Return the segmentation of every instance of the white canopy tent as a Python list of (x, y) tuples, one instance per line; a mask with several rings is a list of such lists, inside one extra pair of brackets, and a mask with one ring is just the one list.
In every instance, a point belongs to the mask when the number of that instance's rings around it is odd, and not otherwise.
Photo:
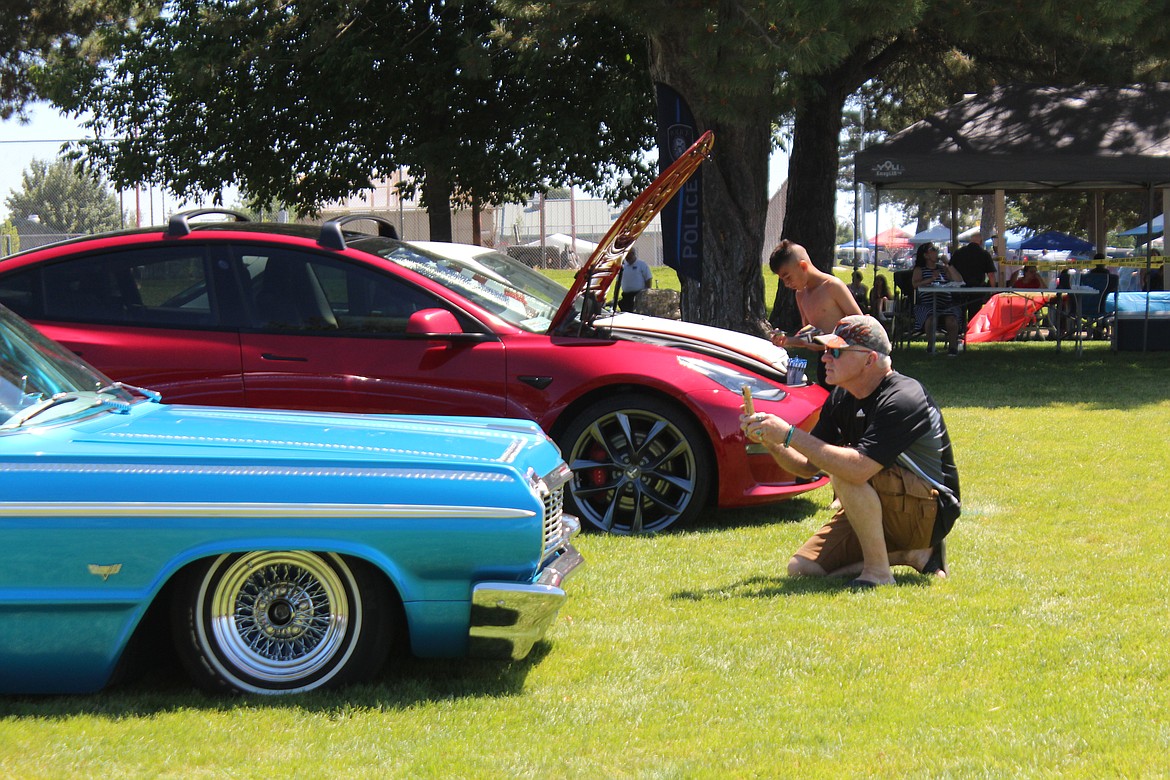
[(579, 238), (575, 238), (562, 233), (554, 233), (546, 236), (543, 241), (539, 240), (528, 242), (525, 246), (554, 246), (574, 252), (580, 258), (589, 257), (599, 244)]

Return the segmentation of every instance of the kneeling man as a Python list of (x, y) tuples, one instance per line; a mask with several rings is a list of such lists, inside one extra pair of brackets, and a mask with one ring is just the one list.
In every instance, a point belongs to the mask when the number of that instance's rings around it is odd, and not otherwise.
[(907, 565), (923, 573), (947, 576), (944, 539), (960, 512), (959, 478), (946, 425), (936, 404), (918, 381), (892, 370), (890, 342), (882, 324), (866, 314), (842, 317), (832, 333), (815, 337), (826, 349), (822, 357), (828, 382), (834, 387), (812, 432), (796, 429), (778, 416), (761, 413), (741, 416), (741, 425), (747, 438), (764, 444), (781, 467), (799, 476), (810, 477), (822, 472), (829, 475), (842, 508), (794, 554), (788, 565), (789, 575), (852, 576), (851, 588), (869, 588), (894, 582), (890, 565)]

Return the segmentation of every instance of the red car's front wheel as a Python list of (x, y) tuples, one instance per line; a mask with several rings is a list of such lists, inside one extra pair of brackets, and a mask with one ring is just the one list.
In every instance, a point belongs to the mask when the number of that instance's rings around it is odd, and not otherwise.
[(683, 410), (668, 402), (648, 396), (628, 394), (597, 402), (582, 411), (567, 427), (559, 443), (574, 474), (569, 495), (572, 510), (593, 527), (610, 533), (627, 534), (658, 532), (695, 517), (705, 506), (713, 475), (707, 443), (702, 430)]

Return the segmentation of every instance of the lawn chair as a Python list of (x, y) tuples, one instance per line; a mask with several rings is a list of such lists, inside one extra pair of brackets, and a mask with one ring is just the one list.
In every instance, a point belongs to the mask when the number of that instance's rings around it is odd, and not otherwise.
[[(899, 304), (897, 318), (900, 329), (895, 344), (909, 345), (916, 338), (929, 338), (930, 334), (918, 326), (915, 310), (915, 300), (930, 305), (933, 299), (924, 294), (919, 295), (913, 285), (913, 269), (894, 272), (894, 286), (899, 299)], [(958, 337), (958, 348), (962, 350), (965, 346), (966, 318), (963, 311), (960, 292), (947, 289), (947, 293), (951, 294), (951, 304), (945, 304), (940, 308), (938, 320), (934, 325), (936, 335), (943, 332), (941, 322), (948, 308), (954, 309), (957, 317)]]
[(891, 298), (883, 298), (880, 304), (880, 308), (872, 313), (875, 318), (882, 324), (892, 341), (893, 339), (893, 330), (896, 323), (897, 308), (898, 302), (896, 297)]
[(1081, 284), (1096, 289), (1100, 294), (1096, 296), (1088, 295), (1081, 297), (1080, 317), (1079, 322), (1074, 326), (1085, 332), (1086, 338), (1099, 339), (1110, 337), (1114, 315), (1106, 311), (1105, 300), (1110, 291), (1110, 277), (1109, 273), (1089, 272), (1081, 276)]
[(908, 346), (915, 334), (914, 302), (915, 298), (912, 282), (913, 270), (906, 270), (893, 272), (893, 281), (894, 295), (892, 311), (889, 315), (889, 329), (892, 346)]
[(1049, 318), (1047, 310), (1049, 306), (1048, 302), (1041, 303), (1032, 302), (1027, 308), (1031, 311), (1014, 339), (1021, 341), (1037, 340), (1041, 341), (1046, 340), (1047, 335), (1055, 335), (1050, 332), (1046, 335), (1043, 325)]

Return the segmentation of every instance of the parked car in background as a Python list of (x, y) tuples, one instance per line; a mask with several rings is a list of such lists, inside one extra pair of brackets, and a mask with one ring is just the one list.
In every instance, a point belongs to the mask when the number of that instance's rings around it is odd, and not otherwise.
[(317, 225), (233, 221), (203, 222), (179, 213), (167, 225), (75, 240), (13, 256), (0, 264), (0, 301), (116, 379), (157, 389), (173, 402), (328, 411), (507, 416), (536, 421), (559, 444), (574, 473), (566, 499), (570, 510), (596, 528), (618, 533), (660, 531), (693, 518), (711, 503), (730, 508), (784, 499), (823, 485), (825, 480), (802, 481), (781, 470), (764, 449), (745, 440), (738, 426), (741, 387), (751, 386), (758, 406), (808, 430), (816, 419), (826, 394), (817, 386), (786, 387), (787, 353), (764, 339), (700, 325), (617, 312), (605, 305), (605, 296), (632, 241), (681, 180), (668, 170), (620, 219), (567, 289), (519, 261), (479, 246), (400, 242), (389, 222), (366, 216), (379, 235), (351, 231), (359, 214)]
[(195, 681), (209, 690), (268, 694), (293, 693), (370, 679), (385, 663), (393, 644), (427, 657), (476, 655), (522, 659), (547, 629), (567, 595), (560, 585), (582, 562), (570, 540), (580, 524), (561, 510), (569, 470), (546, 435), (531, 421), (468, 417), (356, 415), (164, 405), (153, 391), (113, 382), (0, 306), (0, 544), (6, 552), (0, 578), (0, 693), (68, 693), (100, 690), (131, 663), (133, 644), (168, 630), (178, 657)]

